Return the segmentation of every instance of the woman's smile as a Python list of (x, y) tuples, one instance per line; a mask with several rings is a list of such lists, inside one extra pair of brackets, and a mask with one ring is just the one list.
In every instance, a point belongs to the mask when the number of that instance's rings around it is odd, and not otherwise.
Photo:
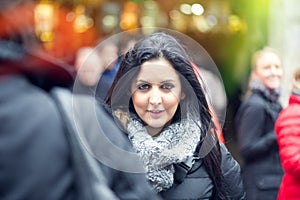
[(164, 113), (164, 111), (162, 110), (150, 110), (146, 111), (149, 112), (150, 117), (154, 119), (159, 119)]

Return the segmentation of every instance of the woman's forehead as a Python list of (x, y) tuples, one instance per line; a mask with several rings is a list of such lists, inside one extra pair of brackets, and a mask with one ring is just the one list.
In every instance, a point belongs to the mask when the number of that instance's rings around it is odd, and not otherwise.
[(165, 78), (163, 79), (171, 79), (178, 80), (178, 75), (176, 71), (172, 65), (166, 60), (165, 59), (162, 59), (158, 60), (148, 61), (142, 64), (140, 70), (138, 74), (137, 79), (150, 79), (152, 80)]

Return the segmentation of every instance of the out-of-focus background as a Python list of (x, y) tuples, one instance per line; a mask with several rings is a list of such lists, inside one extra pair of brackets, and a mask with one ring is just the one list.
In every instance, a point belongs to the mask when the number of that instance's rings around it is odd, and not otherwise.
[[(98, 41), (111, 35), (136, 28), (149, 27), (161, 27), (176, 30), (191, 37), (202, 45), (214, 60), (222, 76), (227, 96), (227, 113), (224, 128), (224, 135), (228, 145), (234, 151), (234, 144), (235, 136), (233, 128), (233, 118), (247, 84), (249, 74), (251, 54), (256, 50), (265, 46), (270, 46), (278, 50), (282, 58), (285, 72), (282, 89), (282, 102), (285, 106), (289, 92), (291, 72), (300, 64), (300, 14), (299, 9), (300, 1), (296, 0), (170, 0), (67, 0), (32, 0), (32, 21), (36, 34), (49, 54), (72, 65), (77, 51), (80, 47), (94, 45)], [(28, 7), (23, 9), (18, 7), (15, 16), (16, 27), (27, 26), (22, 20), (28, 11)], [(2, 15), (0, 21), (0, 36), (5, 28), (2, 23)]]

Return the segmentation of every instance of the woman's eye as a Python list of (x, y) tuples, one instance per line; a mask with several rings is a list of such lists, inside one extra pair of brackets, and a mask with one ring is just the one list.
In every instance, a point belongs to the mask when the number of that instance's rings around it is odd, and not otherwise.
[(264, 67), (265, 70), (269, 70), (273, 68), (272, 67), (271, 65), (268, 65)]
[(276, 69), (280, 69), (282, 67), (278, 65), (275, 65), (275, 66)]
[(145, 90), (150, 88), (150, 85), (148, 84), (142, 84), (137, 86), (138, 90)]
[(160, 87), (163, 89), (170, 90), (175, 87), (174, 86), (173, 84), (164, 84)]

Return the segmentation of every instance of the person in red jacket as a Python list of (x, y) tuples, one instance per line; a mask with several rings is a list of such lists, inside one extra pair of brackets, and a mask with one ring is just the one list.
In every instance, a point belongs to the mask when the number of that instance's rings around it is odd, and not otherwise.
[(300, 199), (300, 135), (300, 66), (296, 71), (294, 75), (292, 94), (291, 94), (289, 99), (289, 103), (287, 107), (281, 111), (275, 125), (275, 129), (279, 146), (281, 162), (284, 169), (285, 173), (283, 177), (278, 196), (278, 200), (292, 200)]

